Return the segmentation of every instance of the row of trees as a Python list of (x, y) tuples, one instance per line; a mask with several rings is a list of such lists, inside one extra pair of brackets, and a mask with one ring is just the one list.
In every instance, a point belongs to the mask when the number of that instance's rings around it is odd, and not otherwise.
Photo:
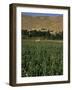
[(45, 39), (56, 40), (62, 40), (63, 38), (63, 32), (56, 33), (52, 33), (49, 31), (39, 31), (35, 30), (31, 31), (26, 30), (22, 30), (22, 38), (24, 39), (31, 38), (35, 38), (39, 37), (41, 40), (41, 38)]

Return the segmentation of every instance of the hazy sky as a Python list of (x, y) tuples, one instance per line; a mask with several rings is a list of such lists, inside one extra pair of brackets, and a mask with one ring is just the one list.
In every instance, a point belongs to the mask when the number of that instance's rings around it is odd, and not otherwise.
[(63, 14), (57, 14), (45, 13), (32, 13), (26, 12), (22, 12), (22, 15), (31, 16), (63, 16)]

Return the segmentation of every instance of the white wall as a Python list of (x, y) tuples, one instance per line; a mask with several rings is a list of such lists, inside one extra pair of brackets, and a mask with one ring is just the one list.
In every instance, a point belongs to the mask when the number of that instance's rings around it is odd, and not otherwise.
[[(29, 4), (27, 3), (34, 4), (38, 4), (53, 5), (58, 5), (62, 6), (61, 5), (65, 6), (72, 6), (72, 0), (0, 0), (0, 90), (39, 90), (37, 89), (42, 90), (72, 90), (72, 77), (71, 79), (71, 83), (69, 84), (61, 84), (49, 85), (37, 86), (33, 86), (23, 87), (25, 86), (21, 87), (12, 87), (8, 85), (9, 79), (9, 4), (12, 3), (25, 3)], [(72, 16), (72, 12), (71, 13), (71, 18)], [(72, 7), (71, 7), (71, 11), (72, 11)], [(72, 40), (71, 43), (72, 45)], [(71, 50), (72, 52), (72, 47)], [(72, 76), (72, 71), (71, 74)], [(71, 64), (72, 65), (72, 61)], [(72, 66), (70, 67), (72, 68)], [(72, 20), (71, 21), (72, 23)], [(72, 30), (72, 27), (71, 28)], [(72, 34), (72, 31), (71, 32)], [(72, 39), (72, 36), (71, 37)]]

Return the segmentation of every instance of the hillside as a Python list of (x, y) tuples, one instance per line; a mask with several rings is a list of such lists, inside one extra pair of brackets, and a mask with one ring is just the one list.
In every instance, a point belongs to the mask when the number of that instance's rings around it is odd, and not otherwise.
[(63, 30), (63, 16), (30, 16), (22, 15), (22, 21), (21, 19), (22, 23), (22, 30), (26, 30), (24, 29), (31, 30), (41, 30), (43, 28), (50, 31), (57, 32), (62, 32)]

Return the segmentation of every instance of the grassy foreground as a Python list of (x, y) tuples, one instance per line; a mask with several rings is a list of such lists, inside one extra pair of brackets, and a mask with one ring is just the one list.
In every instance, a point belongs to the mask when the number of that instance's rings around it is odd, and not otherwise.
[(26, 77), (39, 76), (45, 76), (58, 75), (62, 75), (63, 73), (63, 42), (61, 41), (56, 41), (52, 40), (54, 41), (44, 40), (39, 41), (31, 40), (22, 40), (22, 69), (21, 74), (22, 72), (22, 77)]

